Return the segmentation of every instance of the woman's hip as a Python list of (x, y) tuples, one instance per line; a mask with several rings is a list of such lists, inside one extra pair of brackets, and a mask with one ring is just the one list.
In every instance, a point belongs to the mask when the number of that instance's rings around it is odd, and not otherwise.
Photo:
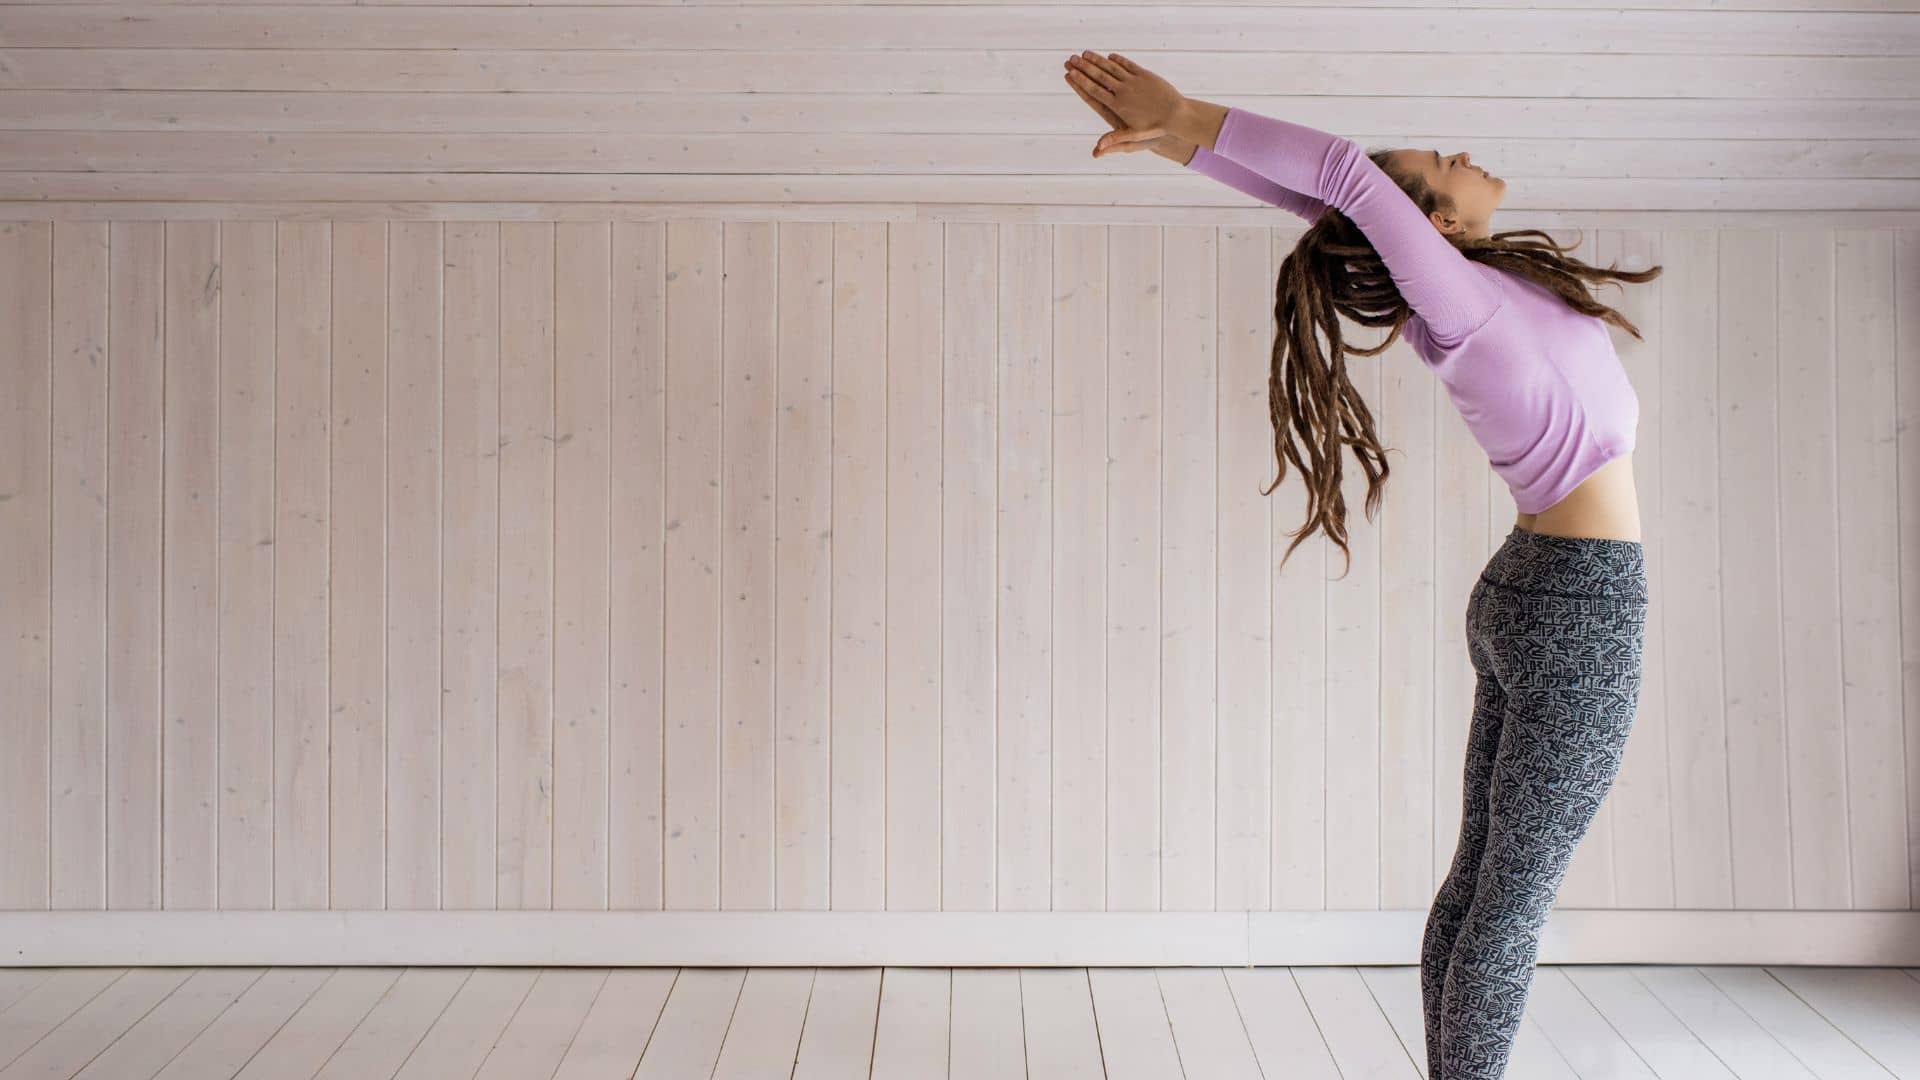
[(1639, 542), (1550, 536), (1516, 528), (1486, 566), (1472, 590), (1467, 610), (1467, 637), (1503, 688), (1550, 687), (1638, 695), (1648, 600), (1644, 553)]
[(1648, 596), (1645, 551), (1640, 541), (1586, 537), (1569, 537), (1537, 533), (1515, 525), (1479, 575), (1484, 582), (1511, 590), (1534, 594), (1603, 601), (1645, 602)]

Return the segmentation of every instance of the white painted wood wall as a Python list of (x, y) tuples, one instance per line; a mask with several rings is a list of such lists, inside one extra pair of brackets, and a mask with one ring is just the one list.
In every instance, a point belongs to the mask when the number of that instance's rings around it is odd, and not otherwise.
[[(1424, 908), (1453, 851), (1470, 689), (1461, 618), (1471, 580), (1513, 520), (1512, 501), (1406, 344), (1358, 370), (1396, 456), (1383, 520), (1357, 529), (1353, 573), (1328, 581), (1318, 544), (1272, 572), (1300, 506), (1297, 482), (1261, 498), (1272, 472), (1265, 395), (1272, 280), (1296, 230), (1173, 226), (719, 222), (53, 222), (3, 226), (5, 500), (5, 903), (12, 908), (477, 908), (847, 910), (1356, 910)], [(1648, 340), (1615, 339), (1643, 401), (1638, 470), (1655, 598), (1642, 707), (1621, 778), (1566, 884), (1563, 906), (1636, 908), (1910, 909), (1920, 828), (1920, 632), (1920, 449), (1920, 308), (1895, 288), (1920, 272), (1910, 232), (1599, 231), (1583, 256), (1667, 270), (1617, 299)]]
[(1365, 142), (1470, 151), (1511, 179), (1497, 228), (1585, 229), (1582, 258), (1667, 267), (1657, 283), (1604, 292), (1648, 337), (1613, 334), (1643, 403), (1637, 466), (1655, 596), (1642, 709), (1621, 778), (1567, 879), (1562, 908), (1906, 912), (1920, 905), (1920, 143), (1920, 4), (1647, 0), (1638, 7), (874, 5), (93, 4), (0, 5), (0, 801), (0, 909), (1410, 911), (1425, 908), (1452, 855), (1471, 686), (1461, 622), (1470, 581), (1513, 522), (1512, 501), (1406, 346), (1358, 369), (1396, 456), (1384, 519), (1357, 527), (1353, 574), (1327, 581), (1318, 545), (1273, 572), (1300, 505), (1296, 480), (1261, 498), (1274, 469), (1265, 400), (1274, 278), (1300, 223), (1155, 157), (1088, 158), (1099, 123), (1059, 79), (1061, 58), (1080, 47), (1129, 52), (1198, 96), (1301, 120)]
[(0, 5), (0, 202), (59, 202), (34, 214), (152, 215), (233, 217), (236, 206), (375, 218), (631, 216), (640, 208), (705, 206), (738, 217), (912, 217), (935, 205), (997, 220), (1098, 213), (1162, 224), (1249, 201), (1211, 181), (1131, 154), (1095, 160), (1087, 152), (1104, 125), (1062, 81), (1062, 59), (1082, 49), (1126, 52), (1195, 96), (1285, 116), (1365, 142), (1465, 149), (1509, 179), (1508, 217), (1559, 225), (1595, 213), (1607, 227), (1628, 227), (1631, 213), (1662, 215), (1659, 227), (1914, 227), (1920, 190), (1920, 1), (1904, 0), (1638, 0), (1600, 9), (1572, 0), (1368, 0), (1364, 3), (1074, 4), (1044, 0), (959, 4), (507, 3), (272, 1), (253, 4), (55, 2)]

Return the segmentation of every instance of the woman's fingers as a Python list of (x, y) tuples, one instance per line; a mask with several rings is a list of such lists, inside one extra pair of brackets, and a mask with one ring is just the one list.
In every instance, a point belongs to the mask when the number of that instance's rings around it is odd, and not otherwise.
[(1112, 152), (1131, 152), (1150, 148), (1165, 132), (1164, 127), (1154, 126), (1131, 130), (1119, 107), (1121, 97), (1136, 92), (1132, 83), (1135, 73), (1127, 69), (1118, 53), (1105, 57), (1087, 50), (1068, 58), (1065, 64), (1067, 81), (1083, 99), (1115, 129), (1100, 137), (1093, 151), (1095, 157)]
[(1115, 97), (1102, 86), (1095, 85), (1085, 72), (1074, 69), (1068, 72), (1068, 85), (1083, 98), (1087, 98), (1087, 104), (1106, 109)]
[(1170, 121), (1181, 100), (1179, 92), (1163, 78), (1144, 69), (1130, 70), (1118, 60), (1102, 57), (1090, 57), (1077, 54), (1068, 61), (1069, 68), (1085, 81), (1089, 94), (1111, 108), (1128, 127), (1162, 127)]
[(1069, 74), (1066, 78), (1067, 83), (1073, 88), (1077, 95), (1114, 128), (1120, 128), (1124, 125), (1117, 115), (1105, 106), (1091, 98)]
[(1117, 90), (1132, 74), (1108, 58), (1089, 51), (1083, 55), (1090, 68), (1098, 72), (1104, 85)]
[(1116, 99), (1114, 91), (1088, 75), (1084, 70), (1076, 69), (1069, 73), (1069, 78), (1074, 79), (1076, 87), (1092, 99), (1110, 108), (1116, 106)]
[(1102, 135), (1096, 145), (1094, 157), (1109, 152), (1130, 152), (1149, 148), (1151, 144), (1165, 133), (1162, 129), (1135, 130), (1116, 130)]
[(1119, 92), (1119, 79), (1106, 67), (1088, 58), (1093, 54), (1081, 54), (1068, 62), (1093, 85), (1100, 86), (1109, 92)]
[(1073, 88), (1078, 96), (1084, 101), (1104, 120), (1113, 128), (1120, 128), (1124, 125), (1117, 115), (1105, 106), (1090, 97), (1069, 77), (1068, 82)]
[(1135, 75), (1144, 74), (1144, 70), (1129, 59), (1118, 53), (1108, 54), (1108, 58), (1128, 72)]

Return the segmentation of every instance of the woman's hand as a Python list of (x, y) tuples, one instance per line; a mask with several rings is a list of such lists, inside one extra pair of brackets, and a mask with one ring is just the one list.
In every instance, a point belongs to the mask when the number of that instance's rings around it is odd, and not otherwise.
[(1093, 156), (1116, 150), (1125, 152), (1156, 148), (1185, 99), (1168, 81), (1117, 53), (1102, 57), (1089, 51), (1067, 59), (1067, 79), (1080, 95), (1116, 129), (1098, 141)]
[[(1090, 53), (1068, 59), (1066, 80), (1079, 96), (1116, 131), (1124, 131), (1127, 125), (1111, 109), (1090, 95), (1086, 87), (1092, 83), (1090, 79), (1077, 76), (1076, 62), (1090, 64), (1099, 58)], [(1126, 152), (1138, 150), (1149, 150), (1173, 159), (1183, 144), (1170, 133), (1153, 139), (1124, 143), (1110, 149)], [(1103, 148), (1097, 144), (1092, 156), (1100, 156)]]

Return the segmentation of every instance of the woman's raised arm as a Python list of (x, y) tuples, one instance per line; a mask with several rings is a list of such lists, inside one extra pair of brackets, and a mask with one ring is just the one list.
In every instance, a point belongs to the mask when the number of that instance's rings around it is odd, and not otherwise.
[(1185, 166), (1264, 202), (1282, 208), (1312, 224), (1324, 211), (1327, 205), (1320, 200), (1285, 187), (1196, 143), (1193, 154)]
[[(1332, 206), (1353, 220), (1380, 255), (1403, 298), (1424, 321), (1433, 339), (1442, 344), (1457, 341), (1486, 322), (1503, 301), (1498, 285), (1484, 277), (1355, 141), (1307, 126), (1230, 107), (1214, 133), (1189, 110), (1173, 127), (1174, 134), (1203, 148), (1211, 141), (1213, 153), (1247, 168), (1282, 187)], [(1200, 117), (1213, 107), (1201, 103)]]

